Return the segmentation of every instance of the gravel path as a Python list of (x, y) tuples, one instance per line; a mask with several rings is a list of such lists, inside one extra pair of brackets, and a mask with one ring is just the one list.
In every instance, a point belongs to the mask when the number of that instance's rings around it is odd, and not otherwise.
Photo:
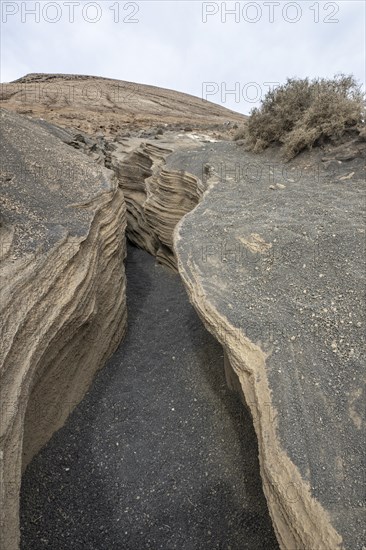
[(23, 477), (21, 500), (21, 517), (22, 549), (155, 550), (278, 549), (261, 487), (256, 442), (251, 420), (235, 394), (228, 390), (224, 379), (222, 349), (204, 328), (190, 304), (179, 278), (160, 266), (146, 252), (129, 247), (127, 264), (129, 325), (127, 336), (108, 364), (98, 375), (92, 388), (64, 426), (32, 461)]

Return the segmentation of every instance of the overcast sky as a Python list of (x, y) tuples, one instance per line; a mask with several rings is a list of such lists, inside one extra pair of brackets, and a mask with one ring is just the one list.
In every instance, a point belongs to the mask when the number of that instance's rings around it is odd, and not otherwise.
[(91, 2), (87, 0), (29, 1), (13, 1), (1, 0), (1, 82), (8, 82), (32, 72), (89, 74), (166, 87), (195, 95), (247, 114), (273, 83), (283, 83), (287, 77), (330, 77), (339, 72), (354, 74), (360, 83), (365, 82), (365, 4), (363, 0), (327, 1), (312, 1), (203, 2), (196, 0), (150, 0), (129, 2), (113, 0), (102, 0)]

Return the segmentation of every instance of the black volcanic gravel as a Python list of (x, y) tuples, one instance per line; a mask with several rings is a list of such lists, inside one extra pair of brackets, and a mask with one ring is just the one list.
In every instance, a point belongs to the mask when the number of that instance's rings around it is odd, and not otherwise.
[(146, 550), (259, 549), (274, 550), (278, 548), (262, 491), (257, 454), (257, 445), (251, 419), (237, 396), (228, 389), (224, 378), (222, 349), (205, 329), (191, 306), (178, 276), (170, 273), (145, 252), (129, 246), (127, 265), (129, 326), (127, 336), (107, 365), (97, 376), (91, 389), (66, 423), (33, 460), (24, 473), (21, 494), (21, 549), (80, 550)]

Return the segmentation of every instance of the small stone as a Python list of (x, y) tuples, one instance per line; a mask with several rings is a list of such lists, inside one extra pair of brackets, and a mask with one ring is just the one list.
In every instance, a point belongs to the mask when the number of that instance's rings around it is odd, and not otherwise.
[(347, 180), (352, 178), (355, 173), (356, 172), (352, 172), (346, 176), (340, 177), (339, 180), (342, 181)]

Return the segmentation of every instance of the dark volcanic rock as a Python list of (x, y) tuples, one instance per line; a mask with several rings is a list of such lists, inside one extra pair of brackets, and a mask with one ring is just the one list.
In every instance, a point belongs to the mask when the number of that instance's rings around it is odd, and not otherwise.
[(197, 208), (185, 217), (176, 229), (175, 246), (179, 269), (192, 301), (209, 329), (223, 344), (231, 367), (255, 419), (264, 488), (281, 548), (334, 549), (341, 546), (350, 550), (361, 548), (365, 540), (364, 503), (365, 426), (364, 391), (365, 371), (365, 314), (364, 301), (365, 277), (364, 172), (348, 163), (345, 174), (354, 169), (353, 179), (336, 180), (321, 170), (316, 178), (311, 166), (299, 165), (305, 158), (281, 168), (269, 154), (258, 157), (244, 153), (234, 145), (212, 144), (205, 150), (178, 153), (170, 157), (168, 163), (198, 175), (204, 162), (216, 166), (217, 178)]

